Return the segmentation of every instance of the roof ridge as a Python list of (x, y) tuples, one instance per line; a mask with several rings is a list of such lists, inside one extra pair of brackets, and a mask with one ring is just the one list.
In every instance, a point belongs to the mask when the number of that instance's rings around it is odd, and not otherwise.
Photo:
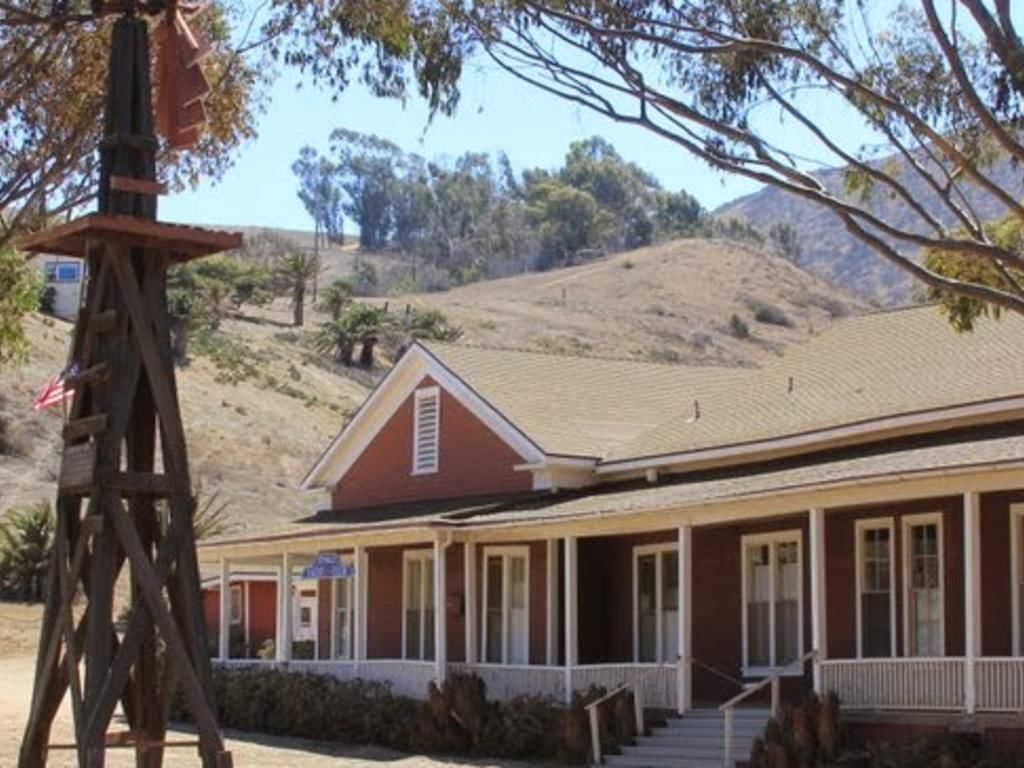
[(481, 343), (441, 342), (422, 340), (417, 340), (429, 350), (440, 347), (444, 348), (467, 349), (506, 353), (536, 355), (557, 358), (563, 358), (628, 363), (640, 365), (685, 369), (701, 369), (705, 370), (714, 369), (731, 370), (740, 366), (701, 364), (688, 363), (681, 361), (676, 362), (665, 360), (647, 360), (630, 357), (584, 353), (565, 350), (537, 349), (522, 347), (500, 346)]

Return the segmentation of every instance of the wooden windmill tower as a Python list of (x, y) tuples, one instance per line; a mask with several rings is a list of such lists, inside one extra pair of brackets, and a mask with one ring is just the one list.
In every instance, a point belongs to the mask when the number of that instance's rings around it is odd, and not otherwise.
[[(57, 503), (57, 526), (30, 713), (20, 753), (19, 768), (44, 766), (52, 749), (75, 749), (80, 766), (103, 767), (107, 748), (133, 747), (138, 767), (159, 768), (165, 747), (183, 744), (165, 740), (169, 703), (173, 690), (179, 687), (198, 728), (198, 741), (192, 741), (205, 768), (231, 766), (217, 726), (201, 607), (193, 521), (194, 508), (183, 427), (176, 391), (165, 291), (167, 269), (177, 263), (240, 246), (241, 236), (156, 221), (156, 143), (151, 98), (148, 28), (134, 3), (119, 0), (113, 27), (101, 167), (98, 211), (20, 242), (21, 250), (82, 257), (90, 278), (73, 337), (71, 359), (76, 365), (75, 394), (66, 424)], [(70, 691), (76, 742), (63, 745), (50, 744), (51, 725), (63, 698)], [(115, 630), (114, 584), (125, 569), (130, 580), (130, 604), (124, 633)], [(119, 733), (107, 733), (115, 709), (120, 702), (129, 728)]]

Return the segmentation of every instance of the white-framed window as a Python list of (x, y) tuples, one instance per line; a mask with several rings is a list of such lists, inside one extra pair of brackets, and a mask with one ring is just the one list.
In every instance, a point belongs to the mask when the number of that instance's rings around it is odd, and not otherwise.
[(433, 660), (435, 656), (434, 642), (435, 638), (434, 625), (435, 620), (434, 561), (432, 550), (407, 550), (403, 554), (403, 658), (415, 660)]
[(1009, 519), (1010, 527), (1012, 606), (1012, 639), (1014, 656), (1024, 655), (1024, 504), (1011, 504), (1010, 509), (1010, 515)]
[(857, 626), (857, 653), (859, 658), (877, 658), (892, 657), (896, 655), (896, 619), (894, 525), (892, 518), (877, 518), (855, 521), (856, 541), (855, 545), (857, 600), (856, 610)]
[(942, 515), (938, 513), (905, 516), (902, 520), (902, 534), (904, 569), (904, 601), (905, 651), (907, 656), (939, 657), (944, 655), (944, 605), (942, 527)]
[(529, 588), (529, 548), (524, 546), (511, 547), (485, 547), (484, 552), (484, 606), (483, 645), (485, 662), (504, 664), (529, 664), (530, 601)]
[[(353, 658), (354, 648), (353, 640), (355, 629), (355, 607), (354, 578), (335, 579), (332, 583), (333, 618), (332, 633), (333, 640), (332, 647), (333, 658), (346, 660)], [(346, 565), (352, 564), (352, 556), (342, 556), (341, 562)]]
[(440, 417), (440, 389), (436, 387), (416, 389), (414, 399), (414, 415), (412, 475), (437, 473), (439, 465)]
[(653, 663), (676, 662), (678, 655), (679, 567), (678, 548), (674, 543), (633, 547), (633, 613), (634, 661), (639, 662)]
[(52, 283), (79, 282), (81, 279), (81, 263), (74, 261), (52, 261), (45, 263), (44, 268), (45, 277), (46, 281)]
[(243, 619), (243, 587), (239, 584), (229, 586), (230, 596), (229, 600), (230, 608), (230, 624), (235, 625), (241, 624)]
[(741, 540), (743, 608), (743, 657), (744, 673), (754, 675), (783, 667), (799, 658), (803, 653), (803, 587), (801, 531), (793, 530), (766, 534), (743, 536)]

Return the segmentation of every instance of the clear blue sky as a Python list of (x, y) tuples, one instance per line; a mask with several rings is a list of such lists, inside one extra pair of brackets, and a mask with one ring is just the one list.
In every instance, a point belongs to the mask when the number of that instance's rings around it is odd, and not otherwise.
[(478, 67), (465, 73), (461, 106), (453, 118), (438, 116), (429, 124), (427, 108), (419, 99), (405, 104), (377, 98), (355, 85), (334, 102), (328, 94), (306, 85), (299, 89), (300, 76), (287, 70), (272, 87), (267, 112), (258, 118), (258, 138), (243, 146), (233, 167), (219, 183), (203, 183), (199, 188), (161, 200), (161, 219), (205, 224), (269, 226), (300, 229), (311, 229), (307, 216), (296, 196), (296, 183), (290, 167), (302, 146), (309, 144), (326, 152), (328, 135), (336, 127), (377, 134), (427, 158), (454, 157), (471, 150), (491, 153), (505, 150), (516, 168), (560, 166), (569, 142), (597, 134), (610, 140), (624, 157), (654, 173), (668, 189), (685, 188), (709, 208), (758, 188), (754, 184), (713, 171), (675, 146), (633, 126), (621, 126), (522, 83), (497, 69)]

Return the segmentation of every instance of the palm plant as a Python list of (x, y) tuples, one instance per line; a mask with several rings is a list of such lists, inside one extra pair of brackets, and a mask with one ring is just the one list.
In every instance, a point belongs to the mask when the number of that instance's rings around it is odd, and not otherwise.
[(322, 292), (319, 309), (330, 314), (333, 321), (339, 320), (345, 308), (351, 301), (354, 291), (353, 285), (349, 281), (338, 279), (333, 282)]
[(323, 325), (313, 341), (317, 349), (325, 353), (332, 353), (336, 361), (347, 366), (353, 365), (353, 355), (356, 344), (361, 344), (361, 349), (358, 363), (361, 367), (370, 368), (374, 365), (375, 349), (380, 339), (393, 325), (393, 319), (386, 307), (379, 307), (367, 304), (354, 304), (349, 306), (339, 318)]
[(313, 342), (315, 348), (322, 353), (333, 355), (336, 362), (346, 366), (351, 366), (353, 352), (358, 339), (354, 334), (350, 324), (345, 317), (339, 317), (329, 322), (323, 324), (314, 337)]
[(279, 262), (275, 270), (275, 275), (291, 295), (291, 306), (293, 310), (293, 325), (300, 327), (304, 325), (304, 306), (307, 283), (316, 276), (319, 271), (319, 260), (311, 254), (303, 252), (287, 254)]
[(0, 593), (5, 597), (37, 602), (42, 600), (44, 581), (54, 539), (55, 521), (50, 504), (46, 501), (26, 506), (10, 509), (0, 522)]

